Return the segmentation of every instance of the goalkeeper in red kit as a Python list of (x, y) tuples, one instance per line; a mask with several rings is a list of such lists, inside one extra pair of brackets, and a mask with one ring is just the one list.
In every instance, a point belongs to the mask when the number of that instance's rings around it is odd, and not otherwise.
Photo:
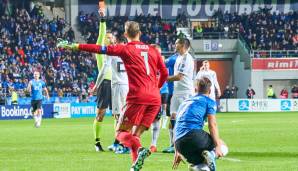
[[(122, 59), (127, 72), (129, 84), (129, 90), (126, 101), (127, 104), (125, 112), (122, 118), (120, 118), (117, 128), (118, 133), (117, 138), (122, 144), (131, 149), (133, 162), (131, 169), (133, 171), (137, 171), (141, 169), (144, 163), (144, 159), (150, 155), (150, 151), (147, 149), (141, 146), (140, 137), (144, 131), (148, 129), (151, 125), (159, 111), (161, 103), (161, 99), (159, 91), (163, 84), (167, 80), (168, 72), (162, 59), (161, 54), (157, 51), (155, 47), (140, 42), (140, 27), (138, 23), (133, 21), (129, 21), (125, 23), (125, 33), (124, 33), (128, 40), (128, 44), (119, 44), (106, 46), (102, 46), (94, 44), (74, 44), (76, 43), (68, 44), (65, 40), (57, 44), (58, 48), (90, 52), (100, 54), (105, 54), (113, 56), (118, 56)], [(160, 79), (156, 78), (158, 73), (160, 74)]]

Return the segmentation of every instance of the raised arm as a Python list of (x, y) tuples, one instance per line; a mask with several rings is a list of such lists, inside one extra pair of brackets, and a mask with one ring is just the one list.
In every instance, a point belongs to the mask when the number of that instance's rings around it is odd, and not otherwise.
[(106, 54), (112, 56), (117, 56), (122, 57), (124, 52), (125, 47), (126, 46), (121, 44), (105, 46), (93, 44), (82, 44), (72, 43), (70, 44), (66, 41), (61, 41), (57, 44), (57, 48), (66, 49), (76, 51), (83, 51), (93, 53), (102, 54)]

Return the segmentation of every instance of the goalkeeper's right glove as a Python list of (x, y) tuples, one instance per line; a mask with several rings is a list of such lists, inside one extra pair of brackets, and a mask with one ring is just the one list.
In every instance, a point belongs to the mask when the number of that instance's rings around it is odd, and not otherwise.
[(79, 48), (79, 44), (75, 43), (70, 43), (66, 40), (58, 39), (58, 42), (56, 46), (58, 48), (66, 49), (71, 50), (78, 50)]

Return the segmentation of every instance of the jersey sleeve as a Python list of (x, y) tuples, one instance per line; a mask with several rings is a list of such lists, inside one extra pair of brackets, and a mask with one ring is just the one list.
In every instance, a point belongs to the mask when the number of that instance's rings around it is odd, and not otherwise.
[(106, 47), (106, 54), (113, 56), (118, 56), (122, 58), (123, 58), (123, 56), (125, 53), (125, 45), (121, 44), (116, 44), (118, 45), (111, 45)]
[(207, 101), (207, 110), (206, 110), (208, 115), (215, 115), (216, 113), (217, 107), (216, 106), (216, 102), (210, 99), (210, 100)]

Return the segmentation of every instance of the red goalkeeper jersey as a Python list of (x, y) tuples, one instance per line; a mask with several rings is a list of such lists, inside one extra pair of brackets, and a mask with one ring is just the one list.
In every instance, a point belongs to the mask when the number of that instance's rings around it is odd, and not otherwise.
[[(97, 53), (105, 53), (112, 56), (118, 56), (122, 59), (126, 69), (128, 77), (129, 85), (129, 91), (127, 97), (127, 103), (139, 104), (154, 105), (160, 105), (161, 103), (160, 93), (159, 89), (163, 84), (167, 78), (168, 72), (159, 52), (157, 51), (155, 47), (143, 43), (138, 41), (134, 41), (124, 45), (120, 44), (107, 46), (108, 47), (90, 44), (80, 44), (78, 49), (85, 51)], [(158, 73), (160, 74), (160, 78), (157, 77)]]

